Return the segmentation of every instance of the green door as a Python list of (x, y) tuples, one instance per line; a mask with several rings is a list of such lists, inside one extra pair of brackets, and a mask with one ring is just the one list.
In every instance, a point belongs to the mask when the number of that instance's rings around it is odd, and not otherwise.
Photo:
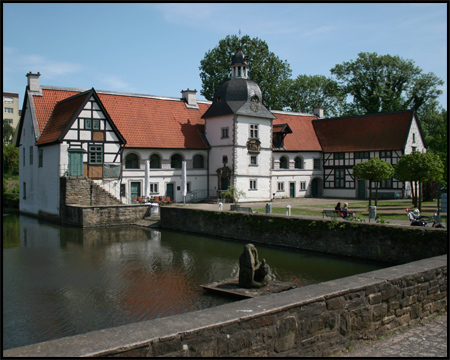
[(174, 187), (173, 183), (168, 183), (166, 186), (166, 197), (171, 197), (172, 201), (174, 198)]
[(317, 197), (318, 195), (318, 181), (317, 179), (313, 179), (311, 183), (311, 193), (312, 197)]
[(365, 180), (358, 180), (358, 199), (365, 199), (366, 195), (366, 191)]
[(131, 195), (132, 203), (136, 203), (138, 199), (141, 195), (141, 183), (139, 182), (131, 182), (130, 185)]
[(68, 149), (68, 164), (67, 175), (70, 176), (83, 176), (83, 149)]
[(295, 183), (291, 182), (290, 185), (290, 198), (295, 198)]

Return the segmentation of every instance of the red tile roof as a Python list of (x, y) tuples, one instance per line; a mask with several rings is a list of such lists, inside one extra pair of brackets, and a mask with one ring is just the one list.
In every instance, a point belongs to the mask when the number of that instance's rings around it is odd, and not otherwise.
[(42, 89), (42, 96), (33, 96), (33, 98), (39, 130), (39, 134), (41, 134), (43, 129), (53, 110), (57, 102), (61, 101), (75, 95), (80, 93), (76, 91), (50, 90)]
[[(106, 110), (121, 134), (127, 141), (127, 147), (146, 148), (179, 148), (206, 149), (207, 145), (200, 134), (204, 132), (204, 121), (201, 117), (208, 108), (209, 104), (198, 103), (199, 109), (187, 109), (184, 101), (113, 94), (107, 94), (97, 93)], [(67, 125), (70, 116), (78, 107), (75, 99), (67, 102), (56, 105), (60, 101), (80, 93), (75, 91), (48, 89), (43, 89), (43, 96), (33, 96), (36, 111), (39, 130), (42, 134), (37, 144), (47, 143), (51, 141), (55, 141)], [(48, 128), (43, 134), (44, 125)], [(65, 119), (61, 118), (64, 113), (67, 117)]]
[(204, 131), (204, 121), (201, 117), (210, 105), (208, 104), (198, 104), (199, 109), (187, 109), (184, 101), (114, 95), (98, 94), (108, 113), (127, 142), (127, 147), (146, 148), (180, 148), (203, 149), (208, 148), (201, 135)]
[(323, 151), (328, 152), (363, 151), (390, 150), (404, 149), (411, 122), (413, 111), (409, 110), (400, 112), (351, 117), (317, 120), (312, 122), (323, 150)]
[(284, 145), (287, 151), (321, 151), (322, 149), (318, 140), (313, 126), (312, 121), (318, 118), (315, 116), (310, 116), (290, 114), (283, 112), (273, 112), (276, 117), (273, 121), (273, 125), (288, 124), (293, 134), (287, 134), (284, 140)]
[(73, 118), (79, 113), (81, 104), (85, 101), (88, 94), (83, 95), (85, 96), (76, 96), (56, 103), (52, 112), (42, 131), (41, 135), (35, 145), (49, 144), (57, 141), (59, 137), (63, 134)]

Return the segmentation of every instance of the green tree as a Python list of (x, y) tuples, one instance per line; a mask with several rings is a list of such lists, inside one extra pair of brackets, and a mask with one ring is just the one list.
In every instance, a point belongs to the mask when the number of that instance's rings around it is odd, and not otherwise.
[(218, 46), (206, 52), (204, 57), (200, 62), (200, 76), (202, 83), (202, 87), (200, 94), (209, 100), (213, 100), (214, 93), (220, 84), (230, 79), (230, 67), (232, 57), (241, 45), (242, 50), (249, 58), (249, 77), (259, 85), (262, 92), (264, 105), (270, 109), (281, 109), (280, 95), (281, 83), (290, 77), (292, 72), (288, 63), (279, 59), (274, 53), (270, 51), (266, 42), (257, 38), (250, 38), (247, 34), (240, 39), (235, 35), (229, 35), (224, 39), (220, 40)]
[(359, 163), (353, 167), (353, 176), (358, 179), (367, 180), (369, 181), (369, 206), (371, 206), (372, 196), (372, 182), (376, 183), (375, 190), (376, 188), (375, 205), (377, 205), (378, 189), (378, 182), (384, 180), (392, 178), (394, 174), (394, 167), (389, 163), (378, 158), (373, 158), (367, 161)]
[(365, 114), (413, 109), (417, 111), (427, 105), (436, 106), (438, 96), (443, 92), (437, 88), (445, 83), (432, 73), (423, 74), (421, 69), (414, 65), (414, 61), (404, 59), (398, 56), (386, 55), (379, 55), (375, 53), (360, 52), (356, 60), (338, 64), (330, 70), (337, 79), (347, 94), (353, 97), (353, 101), (349, 103), (346, 111), (348, 115)]
[(3, 143), (3, 158), (2, 156), (3, 164), (3, 174), (4, 176), (8, 176), (17, 175), (19, 172), (19, 149), (15, 146), (11, 144), (6, 145), (8, 144)]
[(281, 86), (283, 96), (282, 105), (284, 106), (279, 108), (289, 111), (313, 113), (315, 107), (322, 106), (326, 117), (337, 117), (343, 114), (345, 108), (346, 98), (340, 87), (336, 81), (323, 75), (300, 75), (295, 79), (287, 79)]
[(422, 195), (420, 190), (422, 183), (430, 181), (442, 181), (443, 178), (444, 166), (439, 156), (431, 152), (427, 153), (423, 153), (415, 151), (410, 154), (403, 155), (395, 166), (395, 177), (399, 180), (404, 182), (407, 181), (411, 182), (412, 186), (412, 203), (421, 210), (421, 201)]
[(9, 144), (11, 142), (14, 132), (14, 128), (10, 125), (6, 119), (3, 119), (3, 143)]

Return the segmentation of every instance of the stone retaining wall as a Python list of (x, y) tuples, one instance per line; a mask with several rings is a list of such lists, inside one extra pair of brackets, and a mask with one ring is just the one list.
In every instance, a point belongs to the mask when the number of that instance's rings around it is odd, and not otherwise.
[(312, 285), (275, 294), (235, 302), (204, 310), (122, 326), (3, 351), (5, 357), (23, 356), (28, 357), (67, 357), (90, 356), (131, 357), (166, 356), (178, 357), (257, 356), (311, 356), (320, 357), (332, 355), (362, 339), (372, 339), (417, 323), (421, 320), (439, 312), (447, 310), (447, 256), (445, 255), (358, 275)]
[(61, 210), (60, 221), (64, 223), (76, 226), (85, 227), (109, 226), (131, 224), (142, 219), (148, 210), (148, 205), (129, 205), (107, 206), (94, 206), (68, 205)]
[(447, 230), (430, 228), (403, 226), (391, 226), (384, 224), (353, 222), (332, 220), (313, 220), (274, 214), (245, 214), (236, 212), (195, 210), (181, 207), (162, 207), (160, 211), (161, 219), (161, 227), (175, 230), (229, 238), (259, 244), (313, 251), (376, 261), (391, 264), (399, 264), (439, 255), (447, 254), (448, 250)]

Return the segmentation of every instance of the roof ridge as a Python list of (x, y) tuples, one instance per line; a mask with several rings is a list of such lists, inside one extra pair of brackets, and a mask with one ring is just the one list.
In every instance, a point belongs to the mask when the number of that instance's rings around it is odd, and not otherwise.
[[(112, 95), (135, 97), (154, 99), (165, 100), (185, 102), (182, 98), (165, 96), (134, 93), (129, 93), (116, 91), (104, 90), (95, 90), (97, 94)], [(46, 85), (42, 85), (40, 89), (46, 90), (69, 91), (74, 91), (83, 92), (91, 90), (89, 89), (80, 88), (62, 87)], [(212, 103), (212, 101), (206, 100), (197, 100), (197, 103), (210, 104)]]
[(404, 110), (394, 111), (382, 113), (365, 114), (363, 115), (354, 115), (338, 117), (329, 118), (325, 118), (314, 120), (312, 121), (318, 121), (337, 120), (341, 119), (358, 118), (374, 116), (379, 116), (390, 115), (395, 114), (412, 112), (414, 110), (412, 109), (407, 109), (409, 110)]
[(313, 114), (305, 113), (295, 112), (279, 110), (270, 110), (272, 113), (276, 113), (284, 115), (288, 115), (303, 116), (313, 116), (317, 117), (317, 115)]

